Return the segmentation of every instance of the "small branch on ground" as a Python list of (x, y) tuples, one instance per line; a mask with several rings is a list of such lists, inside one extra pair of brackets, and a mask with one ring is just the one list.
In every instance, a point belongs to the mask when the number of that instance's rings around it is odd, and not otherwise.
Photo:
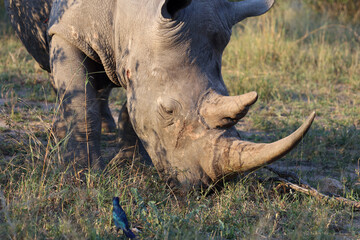
[[(336, 201), (348, 206), (353, 207), (355, 211), (360, 211), (360, 202), (351, 200), (348, 199), (335, 194), (325, 194), (321, 193), (299, 178), (296, 174), (292, 172), (284, 171), (274, 168), (275, 167), (266, 166), (265, 168), (274, 173), (280, 177), (275, 177), (271, 178), (272, 181), (276, 181), (280, 182), (275, 189), (278, 190), (282, 187), (285, 187), (314, 197), (319, 200), (328, 202), (332, 201)], [(287, 179), (291, 178), (299, 184), (297, 184), (292, 182)]]

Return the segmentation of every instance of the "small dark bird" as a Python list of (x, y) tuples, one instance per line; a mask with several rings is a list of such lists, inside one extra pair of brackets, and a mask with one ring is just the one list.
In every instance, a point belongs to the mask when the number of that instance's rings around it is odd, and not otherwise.
[(126, 236), (127, 237), (131, 239), (135, 238), (135, 234), (130, 230), (128, 221), (126, 215), (126, 214), (119, 204), (119, 199), (118, 197), (114, 197), (113, 200), (113, 212), (112, 210), (113, 215), (113, 219), (116, 227), (118, 232), (121, 228)]

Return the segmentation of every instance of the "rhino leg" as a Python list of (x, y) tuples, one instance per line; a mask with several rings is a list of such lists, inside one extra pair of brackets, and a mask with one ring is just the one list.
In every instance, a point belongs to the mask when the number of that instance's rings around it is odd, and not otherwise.
[(135, 153), (136, 147), (139, 140), (134, 130), (130, 121), (128, 112), (127, 107), (127, 102), (125, 102), (120, 111), (118, 121), (118, 134), (119, 144), (120, 150), (117, 156), (117, 158), (132, 158)]
[(99, 97), (100, 104), (101, 122), (101, 126), (102, 130), (106, 133), (115, 132), (116, 128), (116, 124), (112, 116), (108, 103), (109, 96), (113, 87), (109, 85), (109, 86), (99, 90), (100, 98)]
[[(101, 129), (106, 133), (111, 133), (116, 131), (116, 124), (112, 115), (108, 102), (111, 91), (113, 87), (117, 87), (111, 83), (110, 79), (107, 77), (102, 68), (102, 66), (99, 66), (100, 68), (96, 77), (97, 81), (103, 83), (108, 83), (105, 87), (104, 84), (97, 84), (98, 95), (99, 95), (98, 100), (100, 104), (101, 124)], [(67, 126), (66, 122), (59, 118), (55, 122), (53, 128), (56, 133), (57, 137), (62, 138), (66, 137), (67, 130)], [(58, 93), (53, 79), (53, 75), (50, 75), (50, 79), (55, 92)], [(63, 109), (60, 105), (59, 115), (63, 115)]]
[(59, 103), (62, 107), (63, 111), (63, 119), (67, 128), (71, 130), (66, 150), (65, 159), (68, 163), (73, 162), (76, 167), (85, 168), (90, 167), (98, 169), (103, 167), (100, 151), (101, 121), (99, 94), (95, 86), (96, 82), (94, 77), (90, 73), (94, 71), (97, 64), (88, 58), (78, 49), (73, 45), (55, 35), (51, 40), (50, 57), (50, 62), (54, 79), (55, 86), (57, 90), (59, 99)]
[(128, 158), (133, 158), (138, 151), (142, 157), (142, 159), (146, 164), (151, 165), (151, 160), (144, 147), (142, 143), (135, 132), (132, 125), (130, 121), (129, 115), (127, 107), (127, 102), (125, 102), (122, 107), (119, 114), (118, 123), (118, 135), (120, 150), (115, 158), (120, 159)]

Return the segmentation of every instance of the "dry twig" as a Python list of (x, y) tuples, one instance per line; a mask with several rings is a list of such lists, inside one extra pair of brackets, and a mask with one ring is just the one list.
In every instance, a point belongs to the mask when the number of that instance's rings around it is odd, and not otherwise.
[[(358, 201), (353, 201), (335, 194), (331, 194), (331, 195), (321, 193), (314, 188), (312, 187), (304, 181), (298, 178), (296, 174), (291, 172), (285, 171), (280, 170), (273, 167), (267, 166), (265, 168), (272, 172), (276, 173), (276, 174), (281, 177), (278, 177), (270, 178), (275, 181), (279, 181), (280, 183), (281, 184), (277, 185), (275, 189), (278, 190), (282, 187), (284, 187), (289, 188), (302, 193), (315, 197), (316, 199), (328, 202), (331, 201), (335, 201), (339, 202), (343, 204), (354, 208), (354, 210), (360, 211), (360, 202)], [(299, 182), (299, 184), (294, 183), (284, 178), (289, 178), (289, 177), (296, 181), (297, 182)]]

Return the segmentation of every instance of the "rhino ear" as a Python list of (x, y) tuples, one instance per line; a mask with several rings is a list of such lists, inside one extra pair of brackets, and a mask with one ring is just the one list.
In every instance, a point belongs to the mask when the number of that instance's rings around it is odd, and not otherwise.
[(186, 8), (191, 2), (191, 0), (166, 0), (162, 8), (162, 15), (167, 18), (174, 18), (177, 12), (182, 9)]

